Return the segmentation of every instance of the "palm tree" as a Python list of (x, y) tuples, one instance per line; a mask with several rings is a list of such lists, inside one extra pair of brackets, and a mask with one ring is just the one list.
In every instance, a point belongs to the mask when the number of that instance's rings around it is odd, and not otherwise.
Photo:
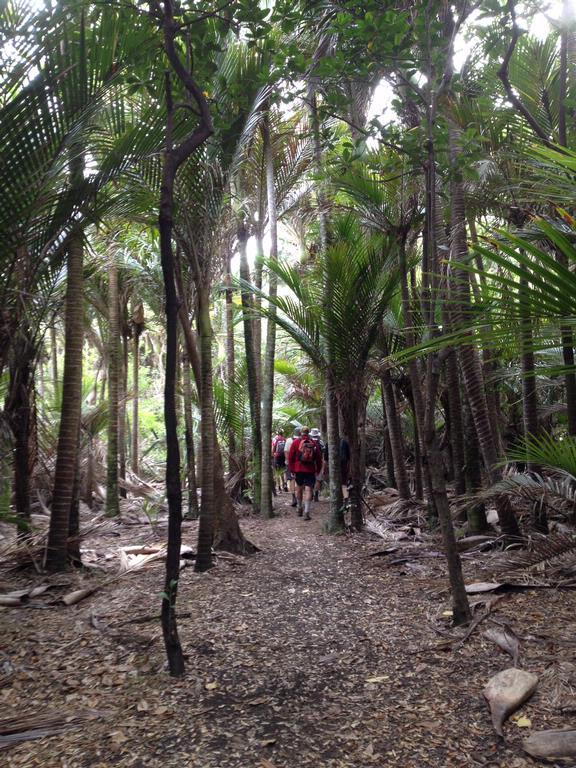
[[(267, 260), (266, 265), (290, 290), (290, 295), (271, 297), (261, 292), (262, 297), (275, 307), (277, 315), (262, 308), (262, 314), (275, 318), (275, 322), (291, 336), (313, 363), (333, 379), (343, 426), (343, 433), (349, 441), (351, 456), (350, 478), (352, 486), (352, 525), (359, 530), (362, 526), (361, 492), (362, 486), (360, 445), (358, 428), (361, 409), (365, 407), (369, 357), (379, 332), (383, 316), (391, 299), (398, 287), (395, 242), (380, 235), (367, 235), (351, 215), (339, 215), (332, 223), (332, 241), (316, 265), (305, 271), (298, 267), (281, 261), (277, 265)], [(331, 509), (332, 525), (338, 529), (343, 524), (342, 509)], [(327, 303), (322, 300), (326, 294), (330, 299)], [(327, 356), (328, 345), (332, 354)]]

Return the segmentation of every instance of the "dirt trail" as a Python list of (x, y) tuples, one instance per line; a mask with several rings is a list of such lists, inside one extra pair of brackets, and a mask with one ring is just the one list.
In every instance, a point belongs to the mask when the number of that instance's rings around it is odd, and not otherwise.
[(156, 622), (124, 624), (118, 622), (151, 614), (158, 608), (162, 566), (150, 568), (74, 607), (32, 612), (28, 609), (3, 613), (2, 643), (16, 669), (1, 695), (5, 717), (21, 710), (93, 708), (104, 716), (56, 737), (21, 744), (0, 754), (6, 765), (81, 768), (112, 766), (163, 766), (167, 768), (309, 768), (488, 766), (513, 768), (538, 764), (505, 745), (493, 734), (480, 692), (488, 677), (508, 665), (481, 636), (454, 652), (440, 648), (437, 617), (448, 606), (441, 561), (432, 558), (418, 568), (387, 567), (383, 559), (368, 555), (382, 546), (366, 537), (331, 536), (323, 532), (326, 504), (315, 504), (312, 522), (303, 521), (284, 501), (280, 516), (271, 521), (243, 521), (244, 530), (263, 552), (247, 560), (227, 559), (206, 575), (183, 571), (178, 606), (189, 617), (180, 619), (180, 632), (189, 667), (186, 679), (175, 683), (165, 674), (161, 637)]

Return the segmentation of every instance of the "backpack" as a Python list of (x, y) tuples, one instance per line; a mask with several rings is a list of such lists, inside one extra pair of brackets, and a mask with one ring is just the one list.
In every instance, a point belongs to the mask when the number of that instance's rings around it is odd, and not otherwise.
[(286, 442), (283, 438), (279, 438), (275, 443), (274, 450), (274, 459), (278, 459), (285, 456), (285, 446)]
[(299, 451), (299, 459), (301, 463), (306, 464), (314, 464), (315, 456), (315, 446), (313, 441), (309, 438), (303, 438), (300, 442), (298, 447)]

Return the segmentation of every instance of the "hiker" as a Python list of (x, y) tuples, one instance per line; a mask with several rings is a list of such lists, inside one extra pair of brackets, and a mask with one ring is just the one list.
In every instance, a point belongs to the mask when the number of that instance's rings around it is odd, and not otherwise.
[(288, 469), (295, 474), (297, 506), (298, 515), (303, 516), (305, 520), (310, 520), (310, 508), (316, 477), (322, 467), (322, 456), (319, 444), (310, 438), (310, 431), (308, 427), (301, 427), (301, 437), (293, 439), (288, 456)]
[(319, 494), (322, 488), (322, 483), (325, 475), (326, 459), (326, 448), (321, 439), (321, 433), (319, 429), (315, 428), (310, 430), (310, 436), (313, 441), (317, 443), (320, 449), (323, 461), (320, 471), (316, 476), (316, 481), (314, 487), (313, 499), (316, 503), (319, 499)]
[(275, 482), (275, 486), (278, 485), (278, 489), (288, 490), (285, 477), (286, 467), (286, 441), (283, 429), (278, 429), (276, 434), (272, 441), (272, 454)]
[[(289, 466), (287, 466), (286, 473), (286, 477), (292, 497), (292, 501), (291, 506), (296, 508), (297, 504), (295, 477), (291, 471)], [(301, 430), (300, 427), (295, 427), (292, 436), (287, 439), (285, 447), (285, 454), (287, 458), (289, 455), (290, 449), (294, 439), (299, 438), (301, 434)]]

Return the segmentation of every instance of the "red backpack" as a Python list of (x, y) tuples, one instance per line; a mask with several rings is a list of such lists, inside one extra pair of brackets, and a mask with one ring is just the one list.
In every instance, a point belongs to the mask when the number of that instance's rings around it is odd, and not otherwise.
[(310, 438), (306, 437), (301, 439), (298, 447), (299, 449), (299, 459), (301, 463), (306, 464), (315, 464), (315, 446), (313, 441)]

